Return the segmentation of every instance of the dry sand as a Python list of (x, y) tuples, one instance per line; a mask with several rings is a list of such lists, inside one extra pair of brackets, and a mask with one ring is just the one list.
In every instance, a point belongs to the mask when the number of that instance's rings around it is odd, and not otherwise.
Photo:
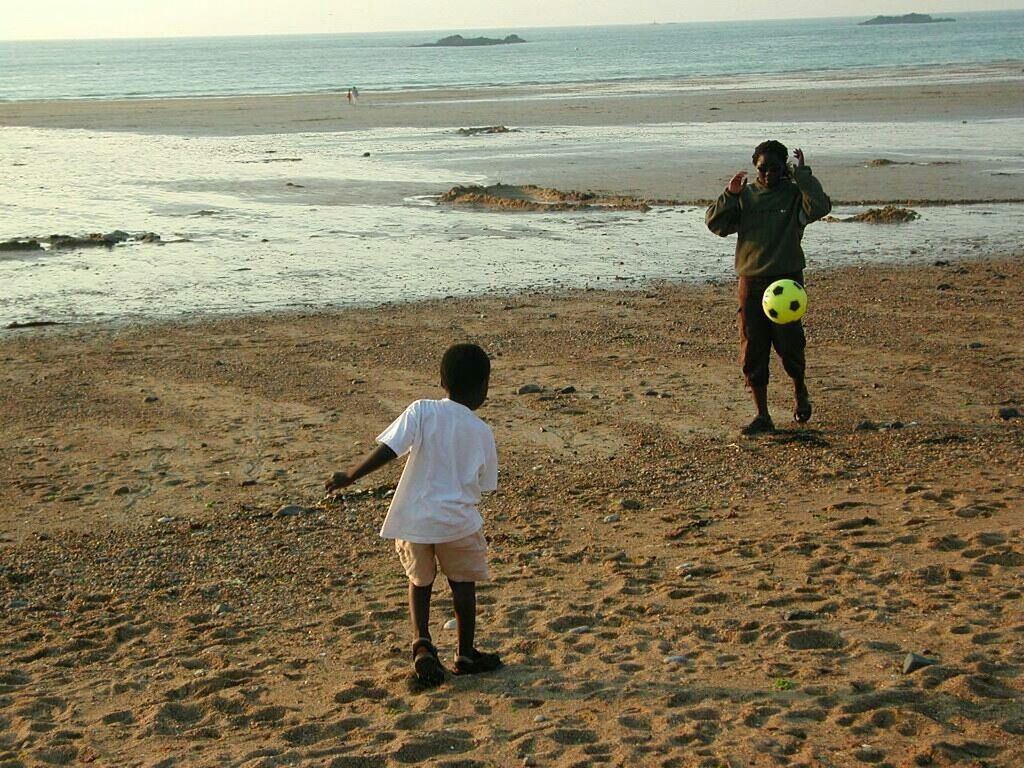
[[(759, 440), (736, 437), (751, 412), (737, 372), (732, 285), (444, 302), (310, 316), (243, 319), (189, 325), (6, 332), (0, 343), (0, 510), (0, 765), (285, 766), (701, 766), (1024, 765), (1024, 418), (1000, 418), (999, 409), (1023, 408), (1024, 262), (1016, 258), (916, 268), (871, 267), (812, 275), (809, 325), (813, 422)], [(394, 554), (376, 535), (400, 467), (388, 467), (336, 502), (320, 494), (322, 479), (367, 449), (377, 431), (413, 398), (437, 395), (435, 363), (447, 343), (475, 339), (495, 354), (491, 399), (480, 412), (495, 428), (501, 454), (501, 491), (483, 504), (495, 581), (480, 589), (480, 645), (503, 653), (506, 669), (422, 692), (410, 683), (404, 585)], [(446, 658), (454, 647), (449, 596), (440, 588), (434, 612), (435, 636)], [(900, 665), (908, 651), (929, 655), (939, 663), (904, 676)], [(791, 407), (786, 386), (776, 381), (771, 402), (780, 424)], [(542, 394), (513, 394), (528, 382), (543, 386)], [(307, 510), (277, 517), (284, 504)]]

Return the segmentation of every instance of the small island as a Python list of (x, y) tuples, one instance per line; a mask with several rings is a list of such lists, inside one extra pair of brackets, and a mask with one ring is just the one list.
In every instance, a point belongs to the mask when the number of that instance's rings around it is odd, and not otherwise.
[(503, 38), (491, 38), (483, 37), (465, 38), (457, 34), (451, 36), (445, 37), (433, 43), (426, 43), (417, 45), (412, 47), (452, 47), (485, 46), (502, 45), (528, 42), (513, 33)]
[(860, 25), (884, 25), (907, 24), (936, 23), (953, 22), (956, 19), (948, 18), (935, 18), (928, 14), (912, 13), (899, 16), (892, 16), (880, 15), (866, 21), (860, 23)]

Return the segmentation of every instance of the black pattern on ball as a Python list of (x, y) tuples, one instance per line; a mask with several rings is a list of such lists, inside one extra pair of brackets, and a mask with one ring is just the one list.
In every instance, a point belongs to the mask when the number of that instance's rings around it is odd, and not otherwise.
[(777, 318), (778, 314), (777, 312), (774, 308), (770, 308), (772, 309), (769, 309), (769, 315), (773, 318)]
[(784, 287), (780, 285), (776, 286), (773, 290), (773, 294), (777, 296), (782, 294), (784, 291)]
[(800, 303), (798, 299), (791, 301), (789, 306), (791, 311), (796, 312), (800, 307)]

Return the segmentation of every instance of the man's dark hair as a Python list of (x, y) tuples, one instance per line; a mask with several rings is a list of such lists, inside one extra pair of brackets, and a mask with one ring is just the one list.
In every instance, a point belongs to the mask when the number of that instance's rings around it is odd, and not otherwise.
[(458, 396), (475, 394), (489, 378), (491, 365), (487, 353), (476, 344), (463, 343), (450, 346), (444, 354), (441, 363), (441, 375), (442, 383), (450, 394)]
[(781, 165), (785, 165), (789, 155), (787, 147), (780, 142), (775, 140), (769, 140), (761, 143), (754, 150), (752, 157), (752, 162), (756, 165), (758, 157), (763, 156), (770, 157), (777, 160)]

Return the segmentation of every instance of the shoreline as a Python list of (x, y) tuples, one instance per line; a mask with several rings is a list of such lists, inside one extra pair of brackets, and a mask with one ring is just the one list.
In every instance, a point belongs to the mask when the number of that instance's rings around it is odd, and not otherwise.
[[(557, 81), (529, 81), (517, 83), (465, 83), (440, 86), (435, 84), (366, 88), (361, 92), (392, 102), (397, 97), (411, 97), (421, 93), (430, 97), (428, 101), (446, 100), (493, 101), (568, 98), (596, 95), (609, 97), (659, 93), (768, 90), (815, 90), (820, 87), (840, 89), (850, 87), (944, 85), (956, 82), (976, 85), (1019, 81), (1024, 60), (1008, 59), (983, 63), (956, 62), (884, 67), (865, 66), (858, 68), (813, 70), (750, 72), (701, 76), (625, 77), (608, 79)], [(272, 91), (255, 93), (119, 94), (100, 96), (64, 96), (49, 98), (0, 99), (0, 105), (37, 104), (72, 102), (102, 103), (177, 100), (252, 99), (330, 96), (344, 98), (347, 89), (343, 87), (326, 87), (314, 90)]]
[[(829, 78), (829, 73), (784, 74), (755, 85), (735, 85), (751, 78), (707, 78), (700, 87), (692, 80), (584, 83), (558, 85), (432, 88), (364, 93), (358, 105), (345, 105), (343, 93), (295, 94), (0, 102), (0, 125), (218, 136), (306, 132), (331, 132), (415, 126), (425, 128), (503, 124), (531, 127), (551, 125), (623, 125), (689, 122), (814, 121), (827, 113), (830, 120), (883, 122), (896, 119), (920, 122), (943, 119), (991, 119), (1020, 117), (1019, 95), (1024, 79), (1018, 62), (991, 65), (1003, 74), (998, 78), (971, 80), (972, 66), (950, 71), (939, 68), (907, 68), (907, 72), (927, 72), (918, 82), (891, 83), (885, 74), (864, 72), (849, 78)], [(807, 86), (816, 75), (824, 80)]]

